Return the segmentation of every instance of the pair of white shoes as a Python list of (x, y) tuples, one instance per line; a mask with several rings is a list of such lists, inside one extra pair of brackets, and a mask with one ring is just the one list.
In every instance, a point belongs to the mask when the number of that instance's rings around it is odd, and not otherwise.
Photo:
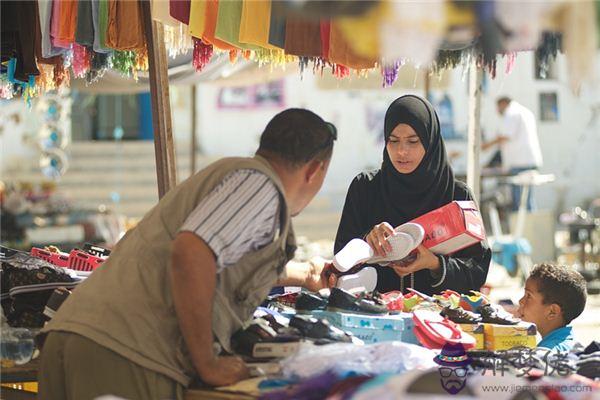
[[(347, 272), (355, 266), (363, 263), (372, 264), (387, 265), (392, 262), (399, 261), (408, 256), (423, 240), (425, 232), (421, 225), (414, 223), (407, 223), (395, 228), (394, 234), (386, 239), (393, 249), (384, 256), (376, 256), (374, 251), (366, 241), (361, 239), (354, 239), (347, 243), (345, 247), (336, 254), (333, 259), (333, 264), (336, 269), (342, 273)], [(377, 282), (377, 273), (374, 267), (365, 267), (356, 273), (339, 276), (336, 287), (351, 291), (359, 289), (363, 289), (367, 291), (371, 291), (375, 289)]]

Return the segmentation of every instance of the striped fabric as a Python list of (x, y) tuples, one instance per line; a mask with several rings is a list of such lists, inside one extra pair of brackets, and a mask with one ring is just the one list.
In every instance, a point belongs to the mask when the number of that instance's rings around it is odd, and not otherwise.
[(249, 169), (243, 169), (228, 174), (223, 180), (208, 196), (203, 199), (189, 216), (181, 228), (180, 232), (186, 231), (194, 233), (206, 242), (216, 256), (218, 272), (227, 267), (235, 264), (245, 254), (258, 249), (273, 241), (279, 224), (279, 193), (275, 186), (266, 175), (258, 171)]

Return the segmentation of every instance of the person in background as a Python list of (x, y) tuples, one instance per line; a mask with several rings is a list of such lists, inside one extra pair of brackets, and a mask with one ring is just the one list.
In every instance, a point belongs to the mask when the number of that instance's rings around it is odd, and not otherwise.
[(296, 248), (291, 219), (306, 207), (321, 187), (328, 169), (337, 134), (334, 126), (310, 111), (302, 109), (288, 109), (276, 115), (264, 129), (256, 156), (246, 158), (225, 158), (212, 164), (169, 191), (116, 246), (109, 259), (70, 295), (43, 331), (45, 342), (42, 350), (38, 399), (86, 400), (108, 395), (131, 399), (182, 399), (184, 389), (196, 375), (207, 385), (221, 386), (231, 384), (248, 377), (248, 371), (241, 358), (231, 355), (230, 337), (247, 322), (273, 286), (302, 286), (314, 291), (335, 285), (335, 277), (326, 273), (326, 263), (321, 261), (302, 263), (292, 261)]
[[(348, 190), (334, 246), (334, 252), (338, 252), (353, 238), (364, 238), (378, 255), (383, 256), (392, 249), (386, 237), (393, 234), (393, 228), (453, 201), (475, 201), (466, 184), (456, 180), (447, 156), (436, 111), (426, 99), (412, 95), (405, 95), (392, 102), (385, 115), (383, 161), (379, 170), (362, 173), (355, 177)], [(449, 256), (435, 254), (421, 244), (417, 249), (417, 259), (409, 264), (391, 264), (391, 267), (375, 265), (378, 275), (377, 290), (381, 293), (396, 290), (404, 291), (409, 287), (431, 295), (449, 289), (464, 293), (479, 289), (485, 283), (491, 258), (491, 251), (485, 241), (468, 247)]]
[[(502, 166), (509, 174), (514, 175), (527, 170), (537, 170), (542, 167), (543, 159), (539, 142), (535, 115), (527, 108), (508, 97), (502, 97), (497, 100), (497, 109), (502, 118), (495, 139), (481, 145), (483, 151), (495, 146), (499, 146), (501, 154)], [(512, 185), (512, 203), (513, 211), (517, 211), (520, 201), (522, 187), (517, 185)], [(534, 204), (531, 188), (527, 200), (527, 210), (532, 211)]]
[(567, 266), (548, 264), (542, 264), (535, 267), (526, 281), (524, 296), (520, 299), (517, 316), (527, 322), (535, 323), (542, 339), (538, 347), (561, 352), (569, 352), (576, 342), (570, 323), (582, 313), (585, 307), (587, 295), (586, 290), (586, 282), (582, 275)]

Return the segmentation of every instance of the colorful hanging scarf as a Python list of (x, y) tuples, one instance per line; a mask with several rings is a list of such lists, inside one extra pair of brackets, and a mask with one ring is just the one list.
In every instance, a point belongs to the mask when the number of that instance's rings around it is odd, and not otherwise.
[(257, 46), (245, 43), (241, 43), (239, 40), (240, 27), (242, 11), (242, 0), (226, 0), (218, 2), (218, 15), (215, 33), (215, 37), (230, 44), (231, 45), (244, 50), (255, 50), (259, 48)]
[(271, 0), (264, 0), (262, 1), (243, 1), (242, 6), (242, 11), (240, 24), (239, 37), (239, 42), (255, 45), (267, 49), (280, 49), (274, 46), (269, 43), (269, 37), (271, 13)]
[[(57, 0), (53, 0), (52, 4), (51, 25), (51, 41), (53, 46), (65, 49), (69, 49), (74, 39), (74, 30), (72, 40), (69, 41), (69, 28), (68, 24), (70, 20), (71, 12), (72, 11), (70, 6), (73, 4), (73, 0), (68, 3)], [(75, 20), (73, 20), (73, 25), (75, 25)]]
[(286, 21), (285, 15), (283, 11), (283, 6), (280, 1), (272, 2), (269, 29), (269, 44), (276, 47), (283, 49), (285, 47)]
[(211, 44), (216, 48), (229, 51), (238, 49), (236, 47), (215, 37), (215, 32), (217, 25), (219, 9), (219, 0), (206, 0), (206, 14), (204, 35), (203, 35), (202, 39), (204, 43)]
[(64, 52), (64, 49), (55, 47), (52, 45), (51, 34), (51, 21), (53, 5), (53, 0), (38, 0), (38, 8), (40, 19), (40, 30), (42, 39), (41, 43), (42, 49), (42, 57), (47, 58), (60, 55)]
[(108, 25), (106, 37), (106, 42), (109, 47), (119, 50), (136, 50), (145, 48), (145, 41), (142, 16), (141, 7), (141, 3), (134, 1), (109, 0), (108, 19)]
[(169, 0), (169, 9), (171, 17), (182, 23), (188, 25), (190, 20), (190, 0)]
[[(58, 28), (55, 33), (55, 39), (61, 46), (68, 47), (75, 41), (75, 34), (77, 26), (78, 4), (78, 0), (54, 0), (56, 4), (59, 3), (58, 10), (59, 8), (58, 19)], [(54, 20), (54, 13), (53, 18)]]
[(346, 40), (344, 36), (341, 32), (335, 21), (332, 21), (330, 29), (330, 42), (328, 59), (331, 63), (340, 64), (347, 67), (358, 70), (369, 69), (374, 67), (377, 60), (372, 58), (371, 59), (359, 56), (353, 52), (351, 47)]
[(86, 46), (93, 46), (94, 40), (94, 30), (92, 8), (92, 0), (79, 0), (78, 5), (75, 38), (76, 43)]
[(308, 57), (322, 57), (321, 31), (320, 22), (318, 21), (303, 20), (292, 18), (288, 18), (286, 23), (285, 44), (284, 50), (286, 54)]
[(359, 56), (371, 59), (376, 59), (380, 53), (380, 39), (377, 27), (380, 25), (386, 14), (390, 13), (388, 2), (380, 2), (365, 14), (359, 17), (345, 17), (336, 19), (336, 24), (342, 34), (354, 53)]
[[(202, 38), (205, 29), (206, 23), (206, 0), (191, 0), (190, 10), (189, 25), (189, 31), (190, 35), (196, 38)], [(194, 47), (196, 47), (196, 41), (194, 41)]]
[(99, 4), (98, 5), (98, 28), (99, 48), (108, 48), (106, 41), (107, 32), (108, 26), (108, 4), (109, 0), (98, 0)]

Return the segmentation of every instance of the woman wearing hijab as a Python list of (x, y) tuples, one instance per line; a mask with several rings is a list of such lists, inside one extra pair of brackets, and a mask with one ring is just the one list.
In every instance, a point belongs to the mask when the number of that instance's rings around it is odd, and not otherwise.
[[(455, 180), (453, 172), (448, 162), (445, 148), (441, 135), (438, 117), (430, 102), (417, 96), (407, 95), (395, 100), (389, 107), (385, 115), (384, 132), (386, 145), (383, 154), (382, 169), (357, 175), (349, 187), (334, 247), (336, 253), (354, 238), (365, 238), (377, 255), (382, 256), (392, 249), (386, 239), (396, 227), (452, 201), (474, 200), (467, 186), (463, 183)], [(457, 252), (450, 256), (436, 255), (422, 245), (417, 248), (417, 258), (408, 265), (392, 264), (386, 267), (375, 265), (378, 275), (377, 290), (381, 292), (400, 290), (404, 292), (406, 288), (411, 287), (424, 293), (433, 294), (448, 289), (464, 293), (478, 289), (485, 283), (492, 253), (486, 243), (482, 242)]]

